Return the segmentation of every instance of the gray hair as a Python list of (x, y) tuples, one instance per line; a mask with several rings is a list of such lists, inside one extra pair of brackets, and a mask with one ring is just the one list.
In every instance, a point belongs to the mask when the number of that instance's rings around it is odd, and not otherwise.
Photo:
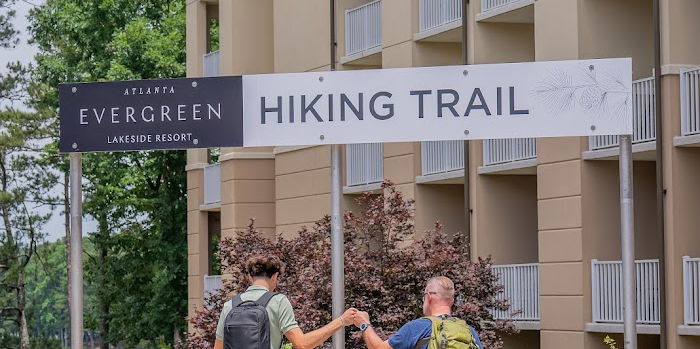
[(455, 290), (453, 281), (446, 277), (443, 276), (434, 277), (429, 279), (426, 285), (426, 291), (430, 288), (432, 292), (436, 292), (439, 298), (448, 301), (454, 301)]

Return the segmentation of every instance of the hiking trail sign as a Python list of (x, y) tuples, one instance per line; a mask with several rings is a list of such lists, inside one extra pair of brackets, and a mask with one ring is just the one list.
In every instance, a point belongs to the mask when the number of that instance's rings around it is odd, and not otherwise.
[[(636, 338), (634, 278), (634, 223), (631, 146), (632, 122), (632, 64), (629, 58), (611, 59), (412, 68), (255, 75), (208, 78), (195, 78), (63, 84), (59, 85), (60, 152), (70, 153), (71, 266), (70, 281), (71, 347), (82, 348), (83, 312), (82, 229), (82, 152), (256, 146), (331, 145), (331, 176), (332, 238), (333, 280), (342, 280), (342, 228), (341, 219), (340, 144), (382, 142), (401, 142), (503, 138), (620, 135), (620, 197), (625, 307), (625, 338)], [(333, 288), (334, 310), (344, 297)]]
[(631, 58), (615, 59), (521, 63), (279, 74), (67, 84), (60, 85), (61, 152), (70, 152), (258, 146), (279, 146), (534, 137), (553, 137), (632, 134), (632, 81)]

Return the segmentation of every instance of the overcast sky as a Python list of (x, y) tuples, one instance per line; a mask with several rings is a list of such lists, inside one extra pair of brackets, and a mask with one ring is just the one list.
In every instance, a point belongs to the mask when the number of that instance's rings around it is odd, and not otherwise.
[[(43, 4), (46, 0), (17, 0), (13, 7), (17, 11), (13, 22), (15, 29), (19, 31), (20, 44), (14, 48), (8, 49), (0, 48), (0, 72), (4, 73), (7, 72), (7, 64), (11, 62), (19, 61), (25, 64), (34, 62), (33, 56), (38, 52), (37, 48), (28, 43), (29, 35), (27, 28), (29, 24), (27, 17), (31, 8)], [(48, 234), (47, 240), (54, 241), (64, 236), (65, 233), (63, 216), (61, 208), (57, 208), (53, 213), (52, 219), (47, 226), (44, 227), (44, 231)], [(83, 231), (84, 235), (88, 232), (92, 231), (96, 228), (94, 222), (90, 220), (84, 220), (83, 227)], [(0, 102), (0, 107), (5, 107), (2, 102)], [(16, 105), (14, 107), (22, 107)]]

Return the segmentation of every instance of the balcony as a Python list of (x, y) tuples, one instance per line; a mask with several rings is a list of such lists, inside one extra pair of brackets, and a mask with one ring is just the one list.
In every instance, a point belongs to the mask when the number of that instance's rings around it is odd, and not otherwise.
[(675, 146), (700, 146), (700, 67), (695, 67), (682, 70), (680, 76), (681, 110), (681, 136), (674, 139)]
[(515, 23), (534, 23), (534, 4), (535, 0), (481, 0), (481, 12), (476, 15), (476, 20), (486, 22)]
[(343, 190), (345, 194), (356, 194), (364, 192), (380, 190), (383, 179), (383, 145), (380, 143), (369, 143), (365, 144), (352, 144), (346, 145), (346, 186)]
[(532, 263), (530, 264), (494, 265), (490, 268), (498, 276), (500, 284), (504, 286), (504, 292), (498, 295), (498, 299), (507, 299), (512, 307), (507, 311), (491, 311), (495, 319), (514, 319), (520, 329), (539, 329), (540, 314), (539, 303), (539, 267), (538, 263)]
[(381, 47), (382, 43), (381, 22), (381, 1), (377, 0), (363, 5), (356, 8), (345, 11), (345, 56), (340, 59), (340, 64), (367, 65), (381, 65)]
[(536, 174), (537, 159), (536, 138), (509, 138), (507, 139), (491, 139), (483, 141), (483, 166), (478, 169), (478, 173), (483, 174)]
[[(634, 160), (641, 160), (654, 161), (654, 156), (656, 135), (655, 88), (654, 77), (633, 81), (632, 107), (633, 111), (633, 133), (632, 140), (634, 153), (639, 153), (634, 156)], [(619, 154), (619, 136), (611, 135), (604, 136), (595, 136), (589, 137), (589, 151), (583, 153), (584, 159), (615, 159)]]
[(414, 35), (414, 40), (418, 41), (433, 42), (462, 42), (461, 34), (462, 18), (462, 0), (420, 0), (419, 5), (419, 33)]
[(416, 178), (416, 183), (455, 184), (463, 184), (464, 168), (464, 141), (427, 141), (421, 142), (421, 176)]
[[(622, 333), (622, 327), (624, 322), (623, 299), (622, 261), (605, 261), (591, 260), (592, 286), (592, 318), (593, 322), (586, 325), (587, 331), (597, 332)], [(639, 334), (658, 334), (660, 318), (659, 297), (659, 260), (637, 260), (635, 261), (636, 275), (637, 325)]]
[[(684, 309), (684, 325), (689, 326), (696, 326), (695, 329), (700, 329), (700, 258), (692, 258), (685, 256), (687, 257), (683, 257)], [(696, 331), (699, 335), (700, 335), (700, 331)]]
[(210, 52), (203, 55), (203, 77), (215, 77), (220, 75), (219, 73), (220, 51), (213, 51), (215, 52)]
[(199, 208), (203, 210), (214, 211), (220, 207), (221, 195), (221, 178), (220, 163), (206, 165), (204, 169), (204, 192), (203, 205)]

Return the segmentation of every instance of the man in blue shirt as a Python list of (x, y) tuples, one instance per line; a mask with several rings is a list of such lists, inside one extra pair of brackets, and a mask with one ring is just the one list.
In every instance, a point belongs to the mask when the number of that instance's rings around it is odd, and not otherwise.
[[(432, 324), (431, 320), (423, 318), (411, 321), (402, 326), (397, 333), (388, 340), (384, 341), (377, 335), (371, 325), (368, 312), (358, 312), (355, 317), (355, 324), (362, 332), (362, 337), (364, 341), (369, 349), (414, 349), (421, 339), (430, 338), (432, 334)], [(423, 312), (425, 316), (438, 317), (451, 317), (454, 300), (454, 284), (449, 278), (443, 277), (434, 277), (427, 282), (423, 296)], [(469, 327), (470, 331), (475, 343), (479, 349), (483, 349), (482, 345), (476, 332), (473, 328)], [(418, 349), (425, 349), (428, 345), (427, 341)]]

